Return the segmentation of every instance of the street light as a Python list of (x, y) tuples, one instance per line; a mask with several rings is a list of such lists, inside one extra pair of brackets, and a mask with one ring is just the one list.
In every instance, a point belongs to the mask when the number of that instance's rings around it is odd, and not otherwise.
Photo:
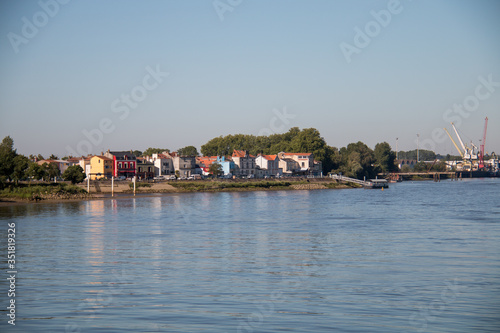
[(417, 164), (419, 161), (419, 135), (417, 132), (416, 136), (417, 134)]
[(398, 138), (396, 138), (396, 160), (398, 160)]

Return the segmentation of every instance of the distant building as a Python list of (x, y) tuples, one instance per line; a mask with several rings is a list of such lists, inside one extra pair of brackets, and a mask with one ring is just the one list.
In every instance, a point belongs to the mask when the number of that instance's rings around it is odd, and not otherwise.
[(196, 160), (195, 156), (180, 156), (177, 152), (167, 153), (166, 155), (171, 157), (173, 161), (174, 171), (179, 173), (179, 177), (188, 177), (194, 174), (195, 174), (196, 168)]
[(50, 160), (46, 159), (48, 160), (42, 160), (36, 161), (37, 164), (42, 165), (46, 163), (49, 164), (53, 164), (57, 166), (60, 171), (61, 175), (70, 165), (69, 162), (68, 162), (64, 160)]
[(122, 176), (128, 178), (133, 178), (136, 174), (137, 161), (137, 157), (130, 151), (107, 151), (104, 155), (109, 158), (113, 159), (113, 167), (114, 177), (120, 177)]
[(223, 172), (225, 176), (233, 176), (236, 168), (236, 166), (234, 162), (230, 157), (228, 158), (224, 156), (220, 156), (222, 157), (217, 157), (217, 161), (216, 162), (220, 164), (222, 168)]
[(106, 178), (109, 179), (113, 176), (113, 159), (105, 156), (101, 156), (97, 155), (90, 158), (90, 179), (93, 180)]
[(137, 177), (140, 179), (149, 179), (154, 178), (155, 174), (155, 168), (154, 163), (149, 161), (145, 158), (143, 158), (139, 157), (138, 159), (137, 157)]
[(256, 156), (250, 155), (248, 151), (240, 150), (234, 150), (232, 155), (232, 159), (235, 165), (235, 174), (237, 175), (246, 176), (251, 175), (255, 175), (256, 166), (255, 157)]
[(278, 155), (262, 155), (260, 154), (255, 158), (256, 166), (260, 168), (260, 173), (259, 177), (262, 176), (273, 176), (282, 175), (282, 170), (279, 165), (279, 160)]
[(165, 154), (161, 153), (162, 154), (156, 154), (156, 153), (149, 157), (149, 161), (154, 163), (154, 170), (155, 176), (173, 175), (174, 173), (173, 159)]
[(416, 164), (417, 164), (417, 160), (404, 159), (401, 159), (397, 160), (397, 161), (399, 169), (406, 165), (412, 169), (413, 169)]

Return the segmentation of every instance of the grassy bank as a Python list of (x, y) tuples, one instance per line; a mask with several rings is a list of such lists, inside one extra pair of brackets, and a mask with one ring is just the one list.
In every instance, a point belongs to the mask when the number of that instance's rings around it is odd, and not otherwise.
[(90, 198), (90, 195), (84, 190), (77, 186), (64, 183), (41, 183), (36, 185), (24, 184), (17, 184), (19, 185), (11, 184), (7, 185), (4, 189), (0, 190), (0, 197), (10, 199), (34, 201), (49, 199), (79, 199)]
[(329, 181), (317, 182), (309, 182), (306, 180), (293, 180), (281, 181), (277, 180), (267, 181), (260, 180), (250, 181), (215, 181), (185, 181), (169, 182), (170, 185), (174, 187), (179, 191), (184, 192), (199, 192), (230, 191), (240, 191), (263, 190), (309, 189), (325, 189), (346, 188), (357, 187), (356, 184), (352, 185), (341, 184)]

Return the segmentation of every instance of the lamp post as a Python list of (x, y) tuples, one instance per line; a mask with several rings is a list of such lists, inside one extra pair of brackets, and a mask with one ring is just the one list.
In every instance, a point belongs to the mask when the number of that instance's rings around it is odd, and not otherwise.
[(417, 164), (419, 161), (419, 135), (417, 132)]
[(398, 160), (398, 138), (396, 138), (396, 160)]

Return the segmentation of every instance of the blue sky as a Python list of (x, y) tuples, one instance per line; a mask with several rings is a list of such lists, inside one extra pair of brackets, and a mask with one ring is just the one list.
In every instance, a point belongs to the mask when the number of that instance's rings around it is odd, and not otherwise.
[(415, 149), (418, 132), (420, 148), (433, 148), (436, 152), (456, 154), (453, 144), (439, 129), (446, 127), (451, 130), (450, 121), (455, 121), (464, 140), (479, 145), (486, 115), (489, 119), (486, 151), (500, 151), (500, 1), (427, 0), (401, 1), (214, 0), (130, 1), (64, 0), (12, 1), (0, 2), (0, 137), (11, 135), (19, 152), (65, 155), (72, 151), (78, 153), (163, 147), (173, 150), (189, 145), (200, 146), (215, 136), (240, 133), (256, 135), (287, 131), (290, 127), (316, 127), (331, 146), (341, 147), (360, 140), (372, 147), (378, 142), (387, 141), (395, 148), (397, 137), (399, 150)]

